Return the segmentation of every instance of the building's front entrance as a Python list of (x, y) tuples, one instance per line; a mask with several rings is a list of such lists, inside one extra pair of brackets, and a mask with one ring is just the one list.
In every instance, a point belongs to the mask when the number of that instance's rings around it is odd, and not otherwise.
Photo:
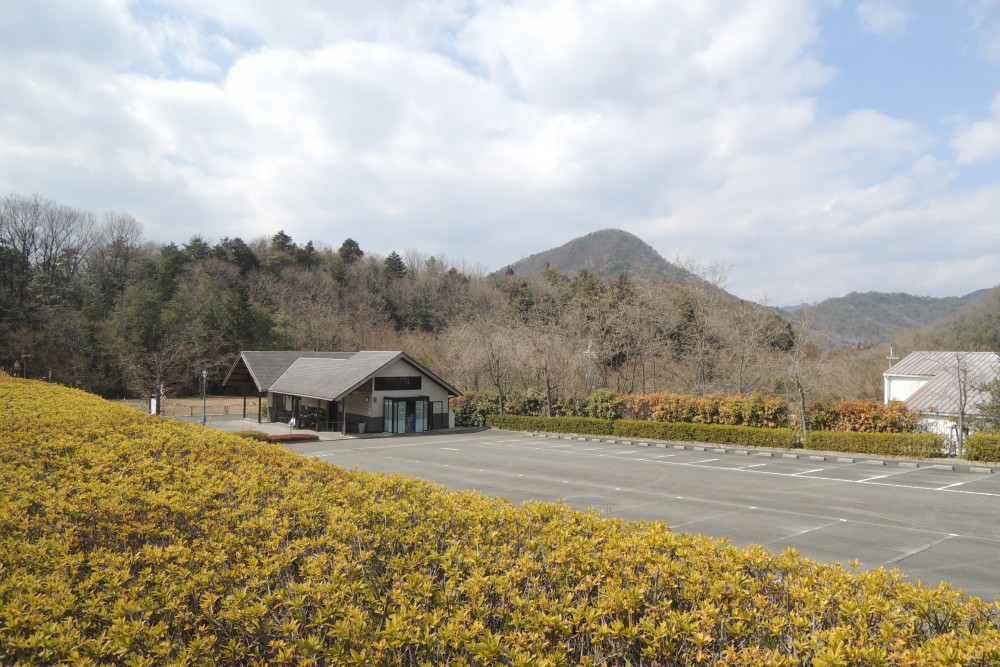
[(397, 398), (385, 397), (383, 401), (383, 431), (389, 433), (423, 432), (428, 430), (430, 424), (434, 423), (431, 417), (429, 397), (417, 397)]

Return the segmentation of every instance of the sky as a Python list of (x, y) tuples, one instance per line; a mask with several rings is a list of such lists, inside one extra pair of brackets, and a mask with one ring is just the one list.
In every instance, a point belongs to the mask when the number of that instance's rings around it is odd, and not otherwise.
[(0, 195), (36, 195), (94, 213), (129, 212), (142, 222), (146, 240), (181, 244), (197, 234), (212, 242), (237, 236), (247, 241), (283, 230), (298, 242), (323, 242), (335, 249), (351, 237), (369, 254), (414, 251), (490, 272), (598, 229), (619, 228), (636, 234), (669, 260), (727, 267), (729, 292), (774, 306), (808, 303), (865, 290), (954, 297), (1000, 283), (1000, 0), (364, 0), (215, 1), (211, 0), (0, 0)]

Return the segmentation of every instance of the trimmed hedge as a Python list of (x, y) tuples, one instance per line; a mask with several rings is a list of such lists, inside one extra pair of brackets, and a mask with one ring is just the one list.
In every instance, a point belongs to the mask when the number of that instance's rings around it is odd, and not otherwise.
[(506, 415), (490, 415), (486, 417), (486, 423), (491, 427), (501, 429), (519, 431), (531, 431), (565, 433), (574, 433), (590, 435), (611, 435), (614, 422), (610, 420), (584, 417), (535, 417), (504, 414)]
[(830, 451), (921, 458), (931, 458), (943, 455), (945, 445), (943, 436), (927, 433), (870, 433), (827, 431), (812, 431), (807, 434), (804, 444), (805, 448), (811, 450)]
[(967, 460), (976, 461), (1000, 462), (1000, 435), (976, 434), (972, 434), (966, 439), (964, 456)]
[(666, 440), (699, 442), (747, 446), (770, 447), (790, 449), (797, 444), (797, 433), (791, 429), (783, 428), (763, 428), (710, 424), (649, 422), (645, 421), (619, 420), (614, 423), (614, 435), (621, 437), (633, 437)]
[(672, 532), (661, 522), (632, 522), (536, 501), (518, 505), (472, 492), (455, 492), (414, 478), (349, 471), (263, 443), (177, 421), (163, 420), (50, 383), (11, 379), (0, 372), (0, 642), (1, 665), (335, 665), (349, 667), (376, 665), (648, 665), (738, 665), (742, 667), (868, 665), (923, 667), (943, 665), (1000, 665), (1000, 608), (942, 584), (933, 588), (908, 582), (896, 569), (856, 570), (858, 563), (828, 565), (804, 559), (791, 549), (776, 555), (757, 545), (742, 549), (704, 537)]
[(620, 437), (683, 441), (785, 448), (795, 447), (797, 434), (790, 429), (759, 428), (736, 426), (689, 423), (671, 423), (629, 420), (610, 420), (580, 417), (529, 417), (513, 415), (490, 415), (486, 420), (487, 424), (494, 428), (519, 431), (569, 433), (585, 435), (612, 435)]

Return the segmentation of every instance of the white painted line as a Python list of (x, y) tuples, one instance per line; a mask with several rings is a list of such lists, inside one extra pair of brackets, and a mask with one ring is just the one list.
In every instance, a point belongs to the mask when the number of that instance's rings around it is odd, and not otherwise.
[(965, 480), (948, 485), (935, 488), (939, 491), (944, 490), (963, 485), (967, 483), (972, 480)]
[(439, 449), (446, 451), (459, 451), (459, 449), (457, 448), (446, 447), (442, 447)]
[(858, 479), (858, 483), (862, 483), (869, 482), (874, 480), (887, 478), (893, 476), (890, 474), (885, 474), (883, 475), (879, 475), (859, 480)]
[(819, 469), (814, 469), (800, 472), (791, 474), (790, 476), (799, 476), (806, 475), (818, 472), (821, 472), (825, 470), (825, 468), (821, 468)]
[(762, 467), (767, 465), (769, 465), (765, 463), (763, 464), (754, 464), (746, 466), (744, 467), (747, 468), (753, 468)]
[(918, 548), (909, 551), (895, 558), (885, 562), (882, 566), (894, 564), (926, 551), (955, 537), (960, 536), (956, 534), (949, 534), (940, 539)]
[(845, 519), (839, 519), (839, 520), (830, 522), (825, 524), (802, 530), (786, 536), (770, 541), (775, 542), (793, 538), (828, 528), (832, 526), (839, 525), (839, 523), (846, 521)]
[(710, 462), (718, 461), (720, 459), (716, 458), (711, 458), (713, 459), (708, 459), (691, 462), (689, 462), (691, 465)]

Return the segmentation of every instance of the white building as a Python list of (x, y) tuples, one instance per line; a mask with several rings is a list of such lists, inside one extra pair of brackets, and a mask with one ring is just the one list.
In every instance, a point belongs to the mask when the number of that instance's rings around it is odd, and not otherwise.
[[(884, 402), (903, 401), (910, 411), (919, 415), (929, 431), (955, 439), (959, 413), (963, 412), (967, 421), (979, 415), (979, 404), (989, 401), (989, 395), (981, 389), (983, 385), (997, 379), (1000, 368), (1000, 355), (990, 352), (921, 351), (910, 353), (884, 373)], [(960, 409), (964, 398), (964, 410)]]

